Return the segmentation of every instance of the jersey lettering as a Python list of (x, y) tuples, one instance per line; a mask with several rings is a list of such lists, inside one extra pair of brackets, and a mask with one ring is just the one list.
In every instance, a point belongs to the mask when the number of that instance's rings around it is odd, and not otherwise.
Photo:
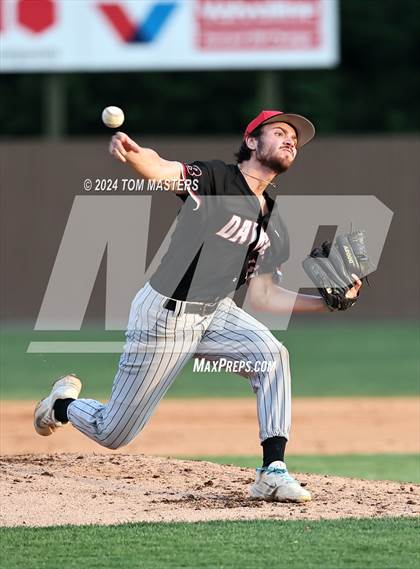
[[(234, 243), (250, 245), (256, 239), (258, 224), (255, 222), (248, 219), (243, 220), (239, 215), (233, 215), (226, 225), (215, 234)], [(266, 232), (261, 228), (259, 239), (254, 249), (263, 252), (270, 246), (270, 240)]]
[(263, 228), (261, 228), (260, 236), (257, 244), (256, 245), (254, 250), (260, 251), (260, 253), (262, 253), (269, 247), (271, 243), (269, 238), (267, 234)]
[(196, 165), (185, 164), (187, 165), (185, 165), (187, 173), (191, 176), (195, 176), (197, 177), (202, 176), (202, 172), (200, 168)]
[(234, 242), (238, 242), (239, 244), (243, 244), (248, 241), (250, 242), (250, 234), (252, 230), (253, 226), (253, 222), (250, 222), (252, 221), (246, 219), (238, 230), (235, 235), (230, 238), (230, 241)]
[(242, 221), (240, 217), (236, 215), (233, 215), (229, 222), (221, 229), (215, 234), (226, 239), (230, 239), (236, 232), (240, 226)]

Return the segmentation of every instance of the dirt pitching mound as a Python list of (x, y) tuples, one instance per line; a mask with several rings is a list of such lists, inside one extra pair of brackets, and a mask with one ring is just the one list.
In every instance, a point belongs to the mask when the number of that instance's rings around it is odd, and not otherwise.
[(253, 501), (248, 496), (249, 485), (254, 481), (254, 470), (200, 462), (122, 454), (106, 455), (58, 455), (33, 455), (5, 456), (0, 459), (1, 477), (1, 511), (0, 526), (43, 526), (69, 524), (110, 524), (141, 521), (154, 522), (266, 519), (333, 519), (351, 517), (414, 516), (420, 514), (420, 486), (390, 482), (381, 482), (307, 474), (296, 474), (297, 479), (313, 493), (313, 501), (302, 505)]

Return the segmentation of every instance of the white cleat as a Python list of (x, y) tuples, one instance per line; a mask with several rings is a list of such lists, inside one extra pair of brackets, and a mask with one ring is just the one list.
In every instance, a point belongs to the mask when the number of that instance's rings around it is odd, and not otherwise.
[(55, 381), (49, 396), (41, 400), (37, 405), (34, 412), (34, 426), (37, 433), (43, 436), (49, 436), (58, 428), (64, 425), (55, 419), (53, 406), (57, 399), (69, 399), (67, 398), (77, 399), (81, 390), (82, 385), (80, 379), (73, 374), (69, 374)]
[(267, 467), (259, 468), (257, 470), (256, 482), (251, 486), (250, 494), (252, 498), (269, 501), (292, 502), (306, 502), (311, 500), (311, 494), (300, 485), (288, 472), (285, 463), (281, 461), (275, 461)]

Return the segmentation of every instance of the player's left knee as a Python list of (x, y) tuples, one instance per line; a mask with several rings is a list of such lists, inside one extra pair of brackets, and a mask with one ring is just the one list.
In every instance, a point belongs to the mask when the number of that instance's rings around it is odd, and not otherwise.
[(289, 359), (289, 352), (287, 348), (282, 344), (280, 344), (280, 352), (282, 357), (287, 360)]
[(289, 357), (289, 353), (287, 349), (281, 342), (275, 341), (270, 346), (270, 351), (268, 355), (267, 353), (268, 358), (273, 360), (274, 362), (279, 363), (286, 361)]
[(116, 450), (128, 445), (134, 438), (136, 438), (145, 425), (148, 420), (144, 420), (134, 428), (129, 428), (126, 422), (122, 421), (118, 429), (110, 423), (107, 428), (102, 430), (100, 440), (98, 440), (99, 444), (111, 450)]

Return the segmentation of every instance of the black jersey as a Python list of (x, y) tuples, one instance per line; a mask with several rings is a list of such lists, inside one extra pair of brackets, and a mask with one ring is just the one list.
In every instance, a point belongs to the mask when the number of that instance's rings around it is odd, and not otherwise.
[(257, 275), (265, 273), (278, 273), (280, 265), (289, 258), (289, 241), (286, 227), (273, 200), (264, 191), (269, 213), (262, 215), (258, 198), (249, 187), (238, 166), (215, 160), (183, 165), (187, 192), (178, 194), (184, 201), (168, 250), (150, 281), (152, 287), (163, 295), (180, 300), (200, 302), (209, 302), (223, 298)]

